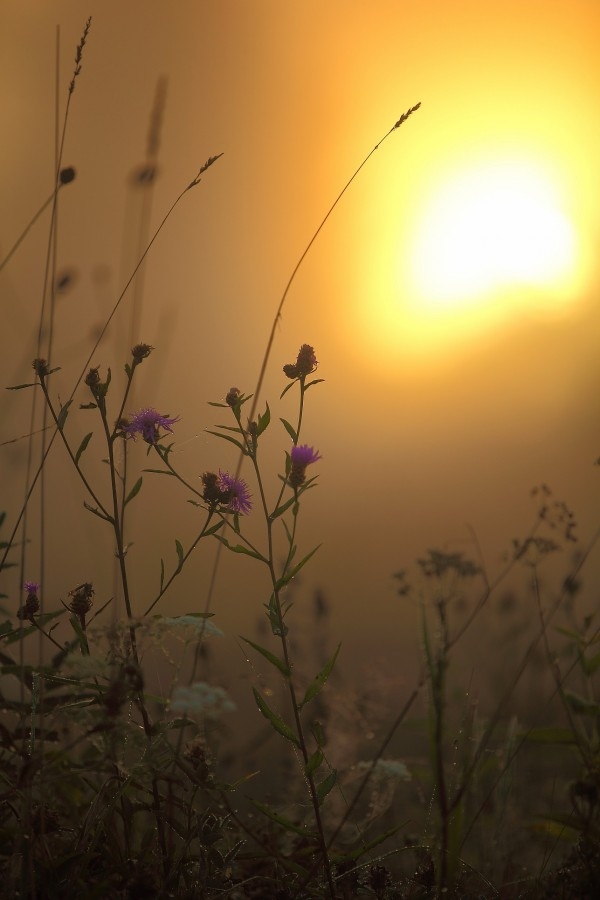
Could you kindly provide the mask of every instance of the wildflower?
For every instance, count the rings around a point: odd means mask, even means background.
[[[300,348],[295,364],[286,364],[283,368],[284,373],[291,379],[307,376],[316,370],[318,363],[313,346],[304,343]]]
[[[34,616],[40,611],[40,602],[37,593],[41,584],[33,581],[26,581],[23,586],[27,594],[26,602],[17,610],[17,617],[21,620],[25,620],[34,621]]]
[[[321,459],[320,453],[307,445],[293,446],[290,454],[291,464],[288,480],[292,487],[296,490],[305,480],[307,466]]]
[[[225,472],[219,471],[219,484],[222,496],[221,502],[226,503],[228,510],[235,513],[244,514],[249,513],[252,507],[251,498],[246,482]]]
[[[153,346],[143,343],[141,343],[134,346],[131,351],[134,361],[137,364],[141,363],[144,359],[148,357],[154,348]]]
[[[46,359],[41,358],[37,358],[32,361],[32,366],[36,373],[41,379],[49,374],[48,364]]]
[[[162,428],[171,433],[173,433],[170,426],[179,420],[179,417],[172,418],[159,414],[154,408],[146,408],[133,415],[128,423],[123,426],[123,431],[126,437],[130,437],[135,440],[137,434],[141,434],[144,441],[150,444],[157,444],[159,439],[159,428]]]
[[[81,619],[85,619],[85,615],[89,612],[93,604],[94,589],[92,583],[82,583],[69,592],[68,596],[72,599],[69,605],[70,610]]]
[[[229,406],[233,408],[238,404],[241,397],[241,391],[236,387],[231,387],[225,398],[226,402]]]
[[[246,514],[250,512],[252,506],[250,492],[245,481],[220,470],[218,474],[206,471],[201,477],[204,486],[203,497],[204,501],[214,508],[218,505],[225,505],[228,511],[240,514]]]
[[[90,369],[85,379],[85,384],[93,390],[100,382],[99,370],[98,367],[95,367]]]

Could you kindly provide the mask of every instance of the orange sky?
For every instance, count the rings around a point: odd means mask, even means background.
[[[511,538],[525,531],[532,515],[529,488],[544,481],[576,511],[583,539],[597,524],[598,470],[591,465],[600,453],[598,418],[599,269],[595,254],[600,229],[599,4],[592,2],[313,2],[98,2],[4,0],[0,38],[0,97],[4,138],[0,147],[0,250],[5,252],[52,187],[56,24],[60,24],[60,102],[63,111],[74,52],[87,14],[94,18],[71,109],[63,161],[77,166],[78,180],[64,192],[60,208],[59,267],[74,267],[78,280],[58,307],[54,362],[63,366],[61,392],[67,395],[89,351],[91,330],[103,322],[135,262],[143,194],[127,180],[143,159],[157,79],[168,79],[150,231],[210,154],[224,152],[196,190],[186,196],[157,242],[145,269],[138,336],[158,348],[141,376],[135,400],[180,416],[178,463],[190,475],[233,462],[204,431],[216,418],[204,401],[221,398],[232,384],[252,392],[277,302],[298,257],[344,183],[402,112],[420,100],[423,107],[379,148],[338,206],[293,283],[278,331],[264,394],[278,416],[294,415],[289,394],[278,406],[282,368],[304,341],[315,345],[325,383],[309,393],[304,438],[322,451],[320,488],[308,495],[301,535],[307,546],[324,544],[302,583],[306,591],[320,584],[333,603],[335,632],[356,641],[355,622],[374,640],[404,620],[390,574],[432,545],[469,549],[467,523],[476,531],[492,574]],[[558,214],[571,230],[574,263],[557,301],[551,285],[506,284],[462,308],[428,305],[413,278],[417,241],[441,196],[453,197],[445,224],[425,253],[429,272],[441,267],[440,247],[450,237],[474,243],[474,233],[457,233],[464,217],[485,216],[487,183],[471,176],[500,169],[549,185],[545,218]],[[0,276],[2,383],[26,381],[35,341],[48,219],[41,221]],[[61,508],[51,551],[60,564],[49,576],[48,592],[58,595],[92,574],[96,523],[86,522],[87,548],[64,537],[82,502],[75,481],[64,498],[64,470],[56,452]],[[155,577],[159,555],[192,534],[193,518],[184,496],[148,482],[137,511],[139,525],[159,508],[149,540],[154,562],[139,540],[140,568]],[[239,573],[253,575],[235,558],[221,581],[215,608],[222,628],[233,634],[257,618],[264,597],[258,577],[240,588]],[[118,372],[128,346],[132,306],[128,300],[93,360]],[[28,431],[28,396],[20,392],[2,397],[2,441]],[[205,552],[170,602],[182,613],[201,596],[213,554]],[[493,237],[519,248],[537,233],[535,222],[517,233],[529,207],[518,208]],[[14,516],[23,475],[19,444],[1,448],[3,470],[14,474],[6,503]],[[265,449],[265,463],[279,466],[287,436],[273,428]]]

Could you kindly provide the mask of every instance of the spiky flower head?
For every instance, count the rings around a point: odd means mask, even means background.
[[[249,513],[252,507],[251,496],[247,485],[245,481],[220,470],[219,473],[219,486],[221,490],[222,496],[221,502],[226,503],[228,511],[244,515]]]
[[[40,587],[40,583],[33,581],[25,581],[23,587],[25,591],[28,595],[37,595]]]
[[[318,365],[314,349],[311,345],[303,344],[298,353],[295,364],[287,364],[282,368],[287,377],[293,379],[306,376],[315,371]]]
[[[290,454],[291,465],[288,480],[291,486],[295,489],[305,482],[307,466],[316,462],[322,458],[318,451],[306,444],[292,447]]]
[[[205,472],[201,477],[204,488],[202,498],[213,508],[224,505],[228,511],[240,514],[248,514],[252,509],[251,495],[245,481],[220,470],[218,474],[211,472]]]
[[[154,348],[152,345],[141,343],[134,346],[131,351],[134,362],[137,364],[141,363],[144,359],[148,357]]]
[[[143,440],[150,444],[154,445],[158,443],[160,435],[159,428],[162,428],[170,433],[173,433],[171,425],[178,421],[179,417],[170,418],[167,416],[159,414],[154,408],[145,408],[131,416],[130,420],[122,428],[123,432],[126,437],[135,439],[138,434],[142,435]]]

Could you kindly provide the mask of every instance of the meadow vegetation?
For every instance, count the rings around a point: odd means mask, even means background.
[[[178,472],[174,456],[179,418],[146,404],[132,411],[129,400],[140,366],[152,366],[154,348],[139,339],[126,361],[110,360],[96,367],[102,331],[75,386],[66,384],[53,352],[51,320],[56,273],[48,256],[48,296],[41,305],[38,352],[26,383],[8,386],[21,401],[44,402],[42,438],[29,465],[22,510],[0,519],[0,568],[5,575],[18,568],[22,594],[2,594],[0,711],[0,867],[3,896],[18,898],[278,898],[596,897],[600,895],[600,707],[597,696],[600,659],[597,592],[585,579],[599,537],[579,539],[573,513],[545,484],[532,488],[537,510],[532,523],[505,551],[503,568],[491,576],[481,559],[436,547],[395,575],[399,598],[414,597],[421,609],[422,672],[411,689],[356,684],[345,675],[344,647],[329,638],[332,624],[326,597],[315,595],[309,631],[292,583],[319,549],[298,539],[298,523],[318,484],[320,451],[304,428],[304,411],[315,391],[326,391],[327,349],[312,347],[306,334],[276,364],[281,372],[281,396],[263,401],[261,393],[279,319],[295,273],[319,234],[320,225],[297,264],[277,310],[254,392],[227,384],[210,406],[215,420],[204,423],[214,440],[234,447],[239,463],[233,470],[199,471],[195,482]],[[205,606],[170,616],[164,601],[201,541],[220,545],[219,566],[235,566],[246,557],[266,586],[263,630],[241,637],[249,657],[260,660],[265,678],[247,686],[248,709],[264,724],[265,746],[251,746],[230,721],[239,713],[224,687],[212,679],[208,659],[218,659],[219,616],[207,595]],[[84,516],[94,517],[111,535],[111,558],[97,558],[98,571],[117,566],[115,596],[97,596],[93,570],[82,584],[66,582],[63,598],[45,595],[41,548],[28,543],[28,505],[41,489],[49,453],[66,455]],[[136,596],[130,572],[142,558],[129,535],[127,516],[142,492],[152,492],[159,478],[172,484],[177,503],[192,503],[198,523],[194,534],[178,535],[156,564],[156,590],[152,598]],[[219,155],[211,156],[172,204],[112,309],[106,329],[143,261],[184,195],[210,176]],[[77,176],[59,157],[51,206],[49,247],[54,239],[57,200]],[[162,654],[175,673],[167,691],[154,683],[144,661],[153,653]],[[266,431],[279,433],[280,470],[264,469],[260,446]],[[90,29],[89,20],[77,50],[64,121],[65,131]],[[395,132],[418,109],[418,103],[398,119],[382,140]],[[28,235],[25,231],[0,263],[4,267]],[[327,214],[326,219],[372,154],[368,154]],[[294,404],[294,414],[280,414],[282,398]],[[490,696],[479,697],[483,680]]]

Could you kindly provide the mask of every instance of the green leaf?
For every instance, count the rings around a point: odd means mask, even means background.
[[[304,391],[308,390],[311,386],[324,382],[324,379],[320,378],[319,379],[315,379],[308,383],[304,385]]]
[[[320,545],[317,545],[313,550],[308,553],[301,561],[278,580],[276,587],[279,590],[290,582],[314,554],[319,549]]]
[[[256,435],[257,438],[265,431],[268,426],[270,422],[270,410],[267,402],[265,414],[261,415],[259,413]]]
[[[329,792],[330,792],[336,783],[337,779],[337,772],[334,768],[317,787],[317,797],[319,805],[320,806]]]
[[[146,473],[151,473],[156,474],[173,476],[175,474],[174,473],[168,470],[164,469],[162,470],[150,468],[145,468],[143,471]]]
[[[291,438],[293,443],[296,444],[297,440],[297,433],[291,424],[285,418],[280,418],[280,420],[284,426],[287,432]]]
[[[324,754],[319,747],[310,757],[305,767],[305,774],[307,777],[313,774],[320,766],[324,758]]]
[[[260,693],[253,687],[252,689],[258,709],[271,724],[275,730],[287,740],[296,746],[301,747],[298,738],[292,729],[276,714],[272,711]]]
[[[184,554],[183,547],[180,541],[176,539],[175,541],[176,551],[178,559],[178,564],[176,572],[180,572],[184,564]]]
[[[217,432],[212,431],[208,431],[208,433],[223,439],[232,443],[243,453],[247,456],[247,449],[242,445],[240,441],[228,435]]]
[[[597,703],[588,700],[573,692],[565,690],[564,693],[564,698],[571,709],[576,713],[582,715],[592,715],[597,716],[600,712],[600,708]]]
[[[295,497],[293,496],[283,504],[278,507],[271,513],[270,518],[272,520],[282,515],[295,501]]]
[[[81,456],[87,447],[91,438],[92,438],[93,432],[90,432],[83,438],[75,455],[75,463],[79,463],[78,462]]]
[[[297,379],[295,379],[289,383],[283,390],[281,394],[279,399],[282,399],[284,396],[293,386],[296,383]]]
[[[311,730],[319,748],[325,747],[327,742],[325,733],[322,725],[319,721],[315,721],[312,726]]]
[[[79,405],[79,409],[86,410],[91,409],[95,409],[97,408],[97,404],[93,402],[88,402],[90,403],[81,404]]]
[[[83,501],[84,508],[100,518],[111,523],[113,522],[112,517],[108,516],[95,507],[93,507],[85,501]]]
[[[565,744],[572,745],[577,743],[576,736],[570,728],[554,727],[539,727],[532,729],[524,734],[525,739],[533,743],[556,744]]]
[[[301,709],[320,692],[326,682],[334,667],[341,647],[341,642],[332,657],[326,665],[310,684],[301,703],[299,704],[298,709]]]
[[[24,383],[12,386],[7,386],[6,389],[9,390],[14,391],[19,390],[30,387],[35,387],[37,383]]]
[[[220,541],[229,550],[235,553],[239,553],[247,555],[266,563],[269,561],[266,558],[256,551],[250,549],[242,545],[231,545],[227,539],[220,535],[215,534],[216,539]]]
[[[89,647],[85,630],[81,627],[81,623],[76,615],[72,615],[69,619],[70,624],[78,638],[79,644],[81,651],[84,655],[89,655]]]
[[[317,836],[315,832],[310,832],[302,825],[297,825],[278,813],[266,806],[251,798],[252,805],[270,819],[285,829],[290,831],[315,840]]]
[[[143,480],[143,478],[141,475],[136,482],[127,496],[124,502],[125,507],[131,500],[135,498],[139,492],[141,488]]]
[[[279,670],[284,677],[289,678],[291,673],[284,661],[280,659],[272,653],[261,646],[246,638],[241,636],[242,639],[258,652],[269,662]]]
[[[61,431],[64,426],[72,400],[68,400],[61,409],[57,417],[57,426]]]

